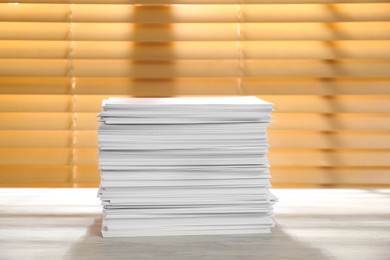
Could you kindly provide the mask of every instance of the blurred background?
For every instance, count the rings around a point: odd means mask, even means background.
[[[274,120],[269,129],[271,172],[273,187],[390,187],[390,2],[385,0],[350,0],[340,1],[318,0],[176,0],[169,1],[157,0],[144,1],[138,0],[22,0],[12,3],[0,0],[0,187],[97,187],[100,179],[97,164],[97,115],[101,109],[101,100],[110,97],[149,97],[253,95],[275,104]]]

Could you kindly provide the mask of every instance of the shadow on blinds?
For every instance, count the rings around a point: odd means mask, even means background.
[[[142,10],[146,6],[134,6],[134,20],[142,22],[134,24],[134,39],[140,39],[140,42],[134,42],[134,47],[133,51],[134,55],[133,59],[131,60],[133,71],[128,74],[138,76],[133,79],[134,86],[132,90],[132,96],[137,97],[169,97],[175,95],[175,60],[168,60],[168,58],[173,56],[174,49],[174,43],[170,42],[159,42],[158,39],[172,39],[173,28],[171,23],[154,24],[147,24],[143,21]],[[164,55],[161,57],[168,57],[161,60],[147,60],[137,57],[137,53],[142,53],[142,47],[146,45],[150,45],[158,47],[164,47]],[[163,21],[170,21],[172,14],[172,7],[168,5],[164,6],[148,6],[148,9],[152,12],[158,12],[159,19],[164,18]],[[152,39],[158,42],[152,42],[142,33],[145,27],[145,26],[158,28],[165,27],[167,30],[160,30],[159,35],[154,35]],[[146,70],[144,65],[149,63],[158,64],[165,64],[166,71],[159,71],[151,72]],[[147,77],[154,74],[161,75],[165,75],[165,78],[155,78],[151,79]],[[146,80],[148,84],[143,84]],[[152,10],[156,7],[156,11]],[[166,78],[167,75],[170,78]]]
[[[324,60],[327,66],[333,75],[342,75],[343,73],[337,65],[337,60],[343,56],[339,51],[334,41],[326,41],[324,42],[331,55],[334,59]],[[331,174],[331,171],[326,171],[326,182],[321,184],[320,186],[325,187],[336,187],[341,181],[337,174]],[[329,112],[325,118],[327,124],[333,129],[340,129],[340,125],[342,124],[341,119],[331,116],[334,114]],[[325,153],[327,158],[325,158],[327,162],[331,162],[333,166],[334,165],[342,165],[341,159],[339,157],[339,153]],[[341,104],[335,104],[334,100],[332,95],[324,96],[327,103],[327,106],[336,111],[342,111]],[[324,23],[330,33],[335,39],[339,38],[339,33],[333,23]],[[337,20],[339,16],[337,6],[330,4],[324,6],[333,17]],[[326,142],[330,144],[335,147],[340,147],[340,143],[329,135],[326,135]],[[324,83],[335,82],[335,78],[324,78],[320,80],[326,81]]]

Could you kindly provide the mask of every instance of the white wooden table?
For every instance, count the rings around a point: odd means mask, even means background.
[[[181,259],[296,259],[303,260],[326,259],[349,259],[360,260],[390,259],[390,190],[336,189],[286,189],[272,190],[281,199],[275,208],[277,226],[271,235],[198,236],[164,237],[149,237],[104,239],[100,237],[101,214],[100,202],[96,197],[97,189],[0,189],[0,260],[27,259],[164,259],[170,260]]]

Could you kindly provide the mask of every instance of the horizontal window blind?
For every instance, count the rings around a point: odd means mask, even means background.
[[[173,0],[168,2],[161,0],[20,0],[14,3],[0,0],[0,187],[97,187],[99,180],[97,161],[97,114],[101,109],[101,100],[112,96],[127,97],[254,95],[275,104],[274,122],[270,126],[269,134],[272,181],[275,187],[390,185],[390,3],[386,0]]]

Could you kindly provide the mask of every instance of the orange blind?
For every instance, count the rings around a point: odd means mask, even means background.
[[[20,0],[16,3],[0,0],[0,186],[37,186],[78,187],[98,185],[96,115],[101,109],[101,99],[113,96],[151,96],[254,95],[274,103],[276,111],[274,121],[269,130],[272,179],[274,186],[329,185],[341,186],[360,185],[390,185],[390,3],[386,0],[346,0],[342,1],[320,0],[125,0]]]

